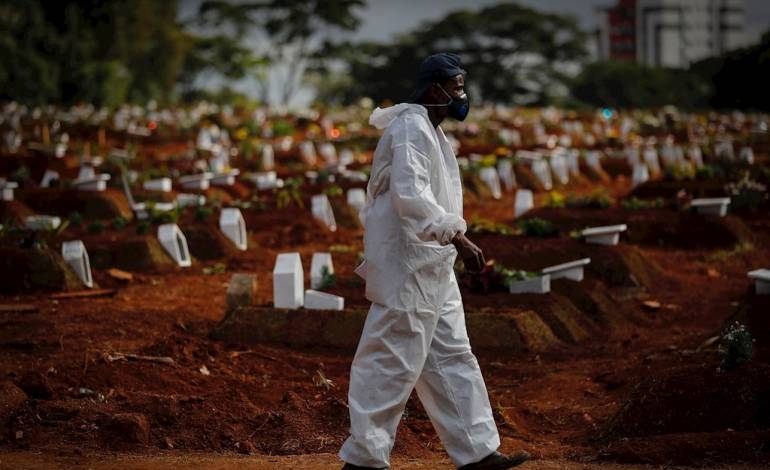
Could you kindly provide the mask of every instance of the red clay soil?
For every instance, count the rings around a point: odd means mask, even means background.
[[[225,253],[223,259],[197,260],[191,268],[135,270],[131,282],[114,279],[102,268],[93,271],[98,286],[117,290],[113,297],[55,300],[46,292],[2,296],[0,304],[36,305],[38,313],[0,312],[0,328],[14,325],[13,335],[0,335],[0,388],[1,448],[5,451],[27,450],[52,455],[68,455],[117,450],[142,455],[167,450],[293,455],[337,452],[347,433],[346,393],[351,356],[332,350],[300,350],[275,346],[227,344],[209,339],[209,333],[224,315],[226,287],[232,272],[257,273],[257,305],[270,305],[272,293],[271,269],[277,252],[299,251],[307,271],[313,251],[332,251],[339,284],[331,290],[346,294],[346,304],[367,305],[352,272],[361,248],[361,230],[342,227],[333,234],[309,217],[309,210],[291,207],[280,210],[244,210],[251,246],[246,252]],[[565,343],[550,352],[508,355],[478,354],[506,451],[523,448],[542,458],[588,462],[604,459],[665,464],[675,461],[695,465],[741,462],[768,462],[767,361],[760,356],[731,372],[716,373],[720,358],[716,345],[703,343],[752,300],[746,271],[770,264],[768,246],[692,248],[681,242],[672,248],[642,243],[613,248],[588,246],[567,237],[541,239],[488,235],[477,237],[489,257],[531,269],[585,255],[593,257],[583,284],[555,281],[555,292],[583,313],[590,337],[575,344]],[[445,459],[441,445],[417,399],[411,399],[407,407],[393,454],[400,459]],[[538,296],[480,295],[463,288],[467,309],[502,308],[513,303],[545,311]],[[468,213],[508,223],[513,199],[508,193],[500,202],[470,204]],[[109,228],[100,237],[130,240],[137,228],[133,224],[119,232]],[[767,334],[756,333],[758,351],[767,346]],[[637,276],[638,286],[626,276],[647,271],[647,282]],[[607,321],[591,316],[591,310],[612,314]],[[644,299],[658,301],[658,308],[642,307]],[[216,214],[199,225],[216,226]],[[61,239],[84,234],[66,230]],[[188,213],[181,223],[194,223]]]

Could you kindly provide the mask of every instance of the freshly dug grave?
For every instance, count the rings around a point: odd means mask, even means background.
[[[682,366],[669,368],[641,381],[619,411],[602,430],[603,456],[617,460],[650,463],[667,463],[697,465],[713,461],[724,461],[725,455],[737,455],[736,460],[762,462],[770,456],[766,443],[770,435],[770,365],[756,362],[743,364],[731,370],[722,370],[719,358],[712,354],[700,362],[692,361]]]
[[[557,208],[543,208],[528,212],[522,219],[540,218],[553,222],[562,234],[567,234],[574,230],[606,225],[626,224],[628,228],[626,232],[621,233],[621,239],[633,244],[679,249],[700,250],[731,248],[740,243],[761,243],[764,238],[762,234],[751,230],[743,220],[735,216],[718,217],[698,215],[690,211],[677,211],[665,209],[651,209],[627,210],[620,208],[595,209]]]
[[[8,246],[0,246],[0,293],[7,294],[14,294],[26,292],[76,290],[84,287],[82,283],[57,252],[47,248],[27,248]]]
[[[40,214],[56,215],[65,217],[74,212],[81,214],[86,219],[112,219],[119,217],[126,219],[131,219],[133,215],[124,194],[119,189],[109,188],[103,192],[82,191],[74,189],[40,188],[41,189],[27,189],[18,191],[18,199]]]

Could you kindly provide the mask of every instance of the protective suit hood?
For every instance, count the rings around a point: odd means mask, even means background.
[[[427,117],[427,110],[422,106],[418,104],[405,103],[401,103],[390,107],[384,108],[377,107],[370,116],[369,120],[369,124],[380,130],[387,128],[399,115],[408,110],[412,112],[425,113]]]

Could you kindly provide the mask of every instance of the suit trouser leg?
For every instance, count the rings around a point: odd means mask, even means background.
[[[486,387],[476,358],[471,349],[468,338],[462,301],[455,277],[452,275],[446,301],[441,308],[428,355],[421,375],[416,384],[416,391],[452,461],[457,467],[480,460],[499,448],[500,440],[493,416]]]

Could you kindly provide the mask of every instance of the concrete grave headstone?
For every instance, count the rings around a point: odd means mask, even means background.
[[[317,289],[321,288],[324,281],[324,276],[334,275],[334,268],[331,254],[326,252],[318,252],[313,254],[311,265],[311,289]]]
[[[274,171],[268,171],[255,173],[251,176],[252,181],[256,184],[258,190],[266,190],[270,189],[279,188],[283,186],[283,180],[277,178],[277,173]]]
[[[317,156],[315,148],[312,141],[304,141],[299,144],[300,155],[305,163],[312,166],[316,164],[317,160]]]
[[[550,159],[550,163],[551,169],[555,178],[560,184],[565,185],[569,183],[569,171],[566,159],[564,155],[560,152],[555,152]]]
[[[339,155],[339,164],[345,166],[349,165],[355,162],[355,157],[353,151],[349,149],[343,149]]]
[[[479,174],[480,179],[486,184],[490,191],[494,199],[500,199],[502,195],[501,190],[500,180],[497,171],[494,167],[485,167],[480,169]]]
[[[337,164],[338,160],[335,146],[331,142],[321,143],[318,147],[318,152],[324,160],[326,164],[330,164],[332,165]]]
[[[210,185],[210,181],[213,176],[210,172],[206,172],[202,173],[182,176],[178,179],[179,184],[185,189],[192,190],[205,190],[209,189]]]
[[[551,175],[551,172],[547,163],[544,159],[541,158],[533,161],[532,160],[531,167],[533,173],[541,183],[545,190],[551,190],[553,186]]]
[[[143,183],[143,188],[146,190],[151,191],[170,192],[172,189],[172,182],[171,178],[165,177],[160,178],[148,180]]]
[[[56,230],[61,224],[61,220],[59,216],[41,215],[33,215],[25,217],[25,228],[30,229],[28,230],[45,231]]]
[[[510,294],[527,293],[531,293],[544,294],[550,292],[550,275],[546,274],[529,278],[522,280],[517,280],[509,282],[508,286]]]
[[[326,194],[321,194],[317,195],[313,195],[311,200],[312,212],[313,217],[323,223],[329,230],[333,232],[337,230],[336,220],[330,203]]]
[[[366,202],[366,191],[362,188],[351,188],[347,191],[346,196],[347,204],[356,209],[357,212],[360,212]]]
[[[499,179],[506,191],[510,191],[517,186],[515,174],[513,170],[513,162],[509,159],[500,159],[497,163],[497,171]]]
[[[263,170],[268,171],[272,170],[275,166],[274,147],[270,144],[264,144],[262,148],[261,157],[261,165]]]
[[[534,208],[534,199],[533,192],[528,189],[518,189],[515,196],[514,211],[515,218],[524,214],[530,210]]]
[[[659,174],[661,171],[661,169],[656,149],[652,147],[647,147],[643,152],[643,158],[644,162],[647,166],[650,172],[654,174]]]
[[[540,272],[543,274],[549,274],[552,280],[563,278],[569,279],[575,281],[582,281],[584,277],[584,267],[590,263],[590,258],[581,259],[545,268]]]
[[[619,225],[593,227],[584,229],[581,233],[587,243],[594,244],[612,246],[617,245],[619,241],[620,233],[627,230],[627,227],[624,223]]]
[[[755,291],[757,295],[770,295],[770,269],[759,269],[748,272],[748,276],[755,280]]]
[[[231,186],[235,184],[236,177],[240,174],[240,170],[235,168],[219,173],[213,174],[210,181],[212,185],[221,186]]]
[[[723,198],[699,198],[693,199],[690,203],[691,207],[695,208],[697,213],[705,215],[716,215],[722,217],[726,215],[728,206],[732,200],[728,197]]]
[[[690,145],[687,150],[687,156],[691,163],[697,168],[699,168],[703,166],[702,152],[700,146],[696,145]]]
[[[592,150],[586,152],[585,156],[586,164],[590,167],[597,171],[602,171],[601,160],[601,154],[597,151]]]
[[[632,186],[635,187],[646,182],[650,180],[649,170],[647,165],[643,163],[636,163],[633,167],[632,182]]]
[[[714,154],[717,158],[729,160],[731,161],[735,159],[734,151],[732,141],[725,139],[716,142],[714,146]]]
[[[305,291],[304,308],[311,310],[335,310],[339,311],[344,310],[344,298],[342,297],[331,294],[310,289]]]
[[[89,258],[86,248],[81,240],[73,240],[71,241],[66,241],[62,243],[62,256],[65,261],[78,276],[86,287],[93,288],[93,282]]]
[[[191,266],[191,259],[186,238],[177,225],[173,223],[158,225],[157,237],[162,247],[180,267],[187,267]]]
[[[740,149],[739,154],[739,158],[740,160],[749,164],[754,164],[754,153],[752,147],[745,146]]]
[[[205,205],[206,201],[206,197],[202,195],[187,193],[178,193],[175,200],[177,206],[181,208],[188,207],[196,207]]]
[[[575,149],[568,149],[566,152],[566,160],[568,169],[571,176],[576,177],[580,175],[579,162],[579,158],[580,154],[579,150]]]
[[[220,214],[219,225],[220,229],[226,237],[232,241],[239,250],[245,251],[248,247],[248,242],[245,221],[239,208],[223,208]]]
[[[60,176],[58,172],[53,170],[46,170],[40,182],[40,186],[46,188],[50,187],[52,182],[60,180]]]
[[[624,151],[627,160],[629,165],[633,166],[640,163],[640,158],[639,149],[632,147],[627,147]]]
[[[304,300],[304,277],[301,259],[299,253],[293,252],[291,253],[282,253],[277,256],[273,271],[273,295],[275,308],[292,309],[296,309],[302,307]]]
[[[0,200],[9,201],[14,200],[14,190],[19,187],[17,182],[11,181],[7,181],[3,178],[0,178]]]

